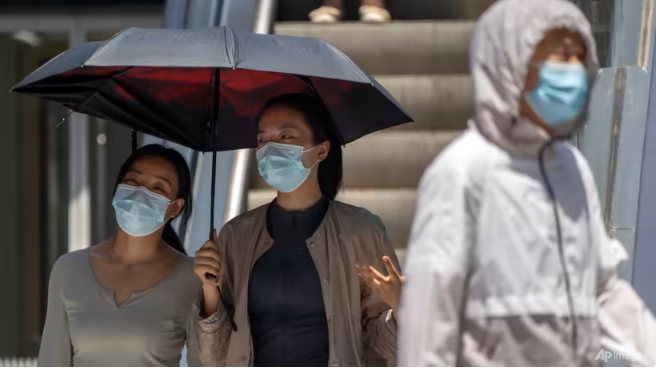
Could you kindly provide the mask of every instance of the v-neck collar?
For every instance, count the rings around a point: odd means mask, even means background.
[[[91,262],[91,246],[87,250],[86,261],[87,269],[95,285],[112,305],[114,309],[119,310],[125,309],[132,302],[142,296],[152,293],[165,284],[176,275],[184,261],[185,256],[181,255],[176,265],[170,273],[163,279],[156,284],[145,290],[133,292],[120,306],[116,303],[115,291],[104,287],[100,282],[93,269]]]

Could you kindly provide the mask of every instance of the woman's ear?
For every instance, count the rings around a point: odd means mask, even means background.
[[[319,145],[318,160],[318,162],[321,162],[326,159],[329,153],[330,149],[330,141],[327,140]]]
[[[176,218],[179,216],[183,209],[185,204],[185,200],[181,198],[177,199],[171,203],[171,211],[170,218],[171,220]]]

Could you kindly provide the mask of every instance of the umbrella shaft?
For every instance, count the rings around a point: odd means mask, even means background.
[[[212,134],[212,168],[211,191],[211,200],[210,231],[210,240],[212,237],[212,232],[215,227],[214,219],[215,213],[215,198],[216,166],[216,161],[217,157],[216,148],[216,129],[215,125],[218,121],[219,97],[220,72],[216,69],[213,70],[214,93],[213,98],[212,120],[210,124],[211,129],[210,134]]]
[[[215,227],[214,219],[215,211],[215,193],[216,171],[216,163],[217,155],[216,151],[213,151],[212,156],[212,166],[211,189],[211,199],[210,230],[210,239],[212,239],[212,232]]]

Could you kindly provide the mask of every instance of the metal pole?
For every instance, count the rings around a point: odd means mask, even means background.
[[[108,171],[108,158],[107,135],[107,121],[98,118],[96,125],[97,125],[97,134],[94,145],[96,152],[95,156],[96,160],[94,171],[95,171],[96,202],[94,203],[95,223],[95,228],[94,241],[103,241],[109,237],[109,232],[107,228],[108,220],[108,214],[109,210],[105,195],[108,193],[109,184]]]
[[[227,204],[224,216],[224,224],[233,218],[246,211],[248,199],[248,187],[251,167],[253,159],[253,150],[249,149],[236,150],[232,167],[230,181],[230,187]],[[253,30],[255,33],[266,34],[270,33],[272,28],[274,18],[276,13],[277,0],[260,0],[257,6]]]
[[[169,28],[185,28],[188,6],[188,0],[167,0],[165,4],[164,19],[164,27]]]
[[[69,117],[68,126],[68,136],[69,186],[68,223],[68,252],[85,248],[91,245],[91,223],[89,173],[89,121],[88,116],[82,114],[74,113]],[[86,29],[80,26],[77,21],[73,21],[69,33],[69,48],[73,48],[86,40]]]

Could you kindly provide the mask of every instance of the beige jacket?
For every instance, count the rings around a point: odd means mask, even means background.
[[[329,364],[335,366],[396,365],[396,323],[392,317],[390,308],[359,279],[355,264],[369,264],[382,271],[386,270],[381,258],[387,254],[399,270],[398,260],[380,219],[366,210],[339,202],[331,202],[325,218],[313,236],[306,241],[309,250],[320,277],[328,324],[330,345]],[[251,271],[256,261],[274,244],[266,228],[267,205],[241,215],[225,225],[219,235],[219,246],[222,251],[224,274],[222,291],[229,304],[234,306],[234,319],[238,328],[237,332],[231,330],[225,310],[221,308],[216,314],[198,322],[199,357],[204,366],[250,366],[253,361],[252,342],[248,317],[248,284]]]

